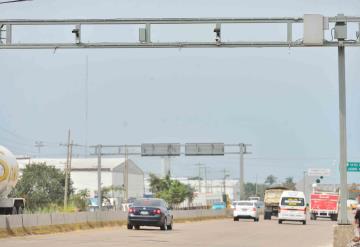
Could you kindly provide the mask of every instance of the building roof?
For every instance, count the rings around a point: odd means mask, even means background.
[[[135,174],[144,175],[144,174],[143,170],[136,165],[132,160],[128,160],[128,173],[131,174]],[[113,168],[113,172],[120,173],[124,173],[125,167],[125,161],[122,162],[122,163],[117,166]]]
[[[80,171],[96,171],[98,166],[98,158],[73,158],[71,164],[71,170]],[[66,159],[60,158],[44,158],[41,159],[18,160],[19,165],[20,169],[24,169],[27,164],[40,163],[45,163],[48,165],[54,166],[60,169],[64,169],[66,163]],[[116,167],[124,163],[125,159],[123,158],[101,158],[101,164],[102,170],[112,171]],[[131,163],[139,169],[134,162],[128,159],[128,163]]]

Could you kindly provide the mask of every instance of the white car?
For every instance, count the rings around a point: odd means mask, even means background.
[[[233,203],[234,209],[233,213],[233,217],[234,221],[239,221],[239,219],[252,219],[256,222],[260,221],[259,220],[259,214],[260,214],[259,210],[260,208],[256,201],[237,201]]]

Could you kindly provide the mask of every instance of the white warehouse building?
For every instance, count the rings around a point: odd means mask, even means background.
[[[88,189],[93,196],[98,189],[97,158],[73,158],[71,164],[71,178],[73,182],[73,186],[76,191],[84,189]],[[114,186],[119,187],[123,187],[124,175],[123,173],[125,165],[125,158],[102,158],[101,163],[101,175],[102,187]],[[128,197],[142,197],[144,193],[144,173],[132,160],[128,159],[127,161],[129,169],[128,170]],[[50,166],[53,166],[59,169],[64,170],[66,163],[66,159],[45,159],[18,160],[20,171],[24,169],[27,164],[44,163]],[[123,193],[118,193],[115,197],[120,201],[123,197]]]

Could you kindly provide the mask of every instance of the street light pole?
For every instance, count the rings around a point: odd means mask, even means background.
[[[340,215],[339,219],[338,224],[346,225],[349,224],[347,213],[347,200],[348,196],[347,183],[347,147],[346,124],[346,94],[345,71],[345,48],[343,45],[342,40],[339,40],[338,53],[338,62],[339,84],[339,122],[340,144]]]

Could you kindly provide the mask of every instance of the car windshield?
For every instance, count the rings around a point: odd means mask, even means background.
[[[281,205],[286,206],[303,206],[305,205],[304,198],[288,197],[283,197],[281,201]]]
[[[253,203],[251,202],[239,202],[235,204],[238,206],[253,206]]]
[[[151,199],[138,199],[140,200],[136,200],[133,204],[133,206],[137,207],[138,206],[153,206],[158,207],[162,205],[161,200]]]

